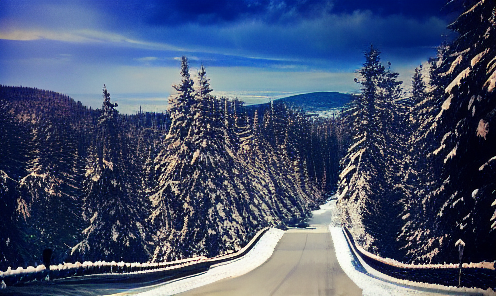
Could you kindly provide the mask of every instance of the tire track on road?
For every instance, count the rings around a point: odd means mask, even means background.
[[[298,268],[298,266],[299,266],[305,250],[308,240],[308,234],[306,234],[305,239],[305,241],[303,249],[301,251],[300,256],[298,262],[279,284],[275,288],[270,294],[271,296],[275,294],[280,288],[291,276]]]

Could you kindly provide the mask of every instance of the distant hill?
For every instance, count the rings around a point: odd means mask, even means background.
[[[353,95],[336,92],[314,92],[311,93],[295,95],[275,100],[272,102],[283,102],[290,106],[300,109],[307,113],[323,116],[335,113],[338,111],[353,99]],[[267,103],[261,104],[247,106],[248,109],[264,109],[271,103]]]
[[[326,110],[340,108],[351,101],[353,95],[336,92],[316,92],[312,93],[302,94],[279,99],[278,101],[281,101],[293,106],[303,109],[307,112],[326,111]]]

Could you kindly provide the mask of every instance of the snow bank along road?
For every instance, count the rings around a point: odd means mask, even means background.
[[[213,295],[363,295],[369,296],[408,295],[487,295],[483,292],[470,289],[463,290],[432,285],[427,286],[406,281],[400,281],[383,275],[370,268],[351,251],[339,223],[334,200],[315,212],[308,229],[292,229],[285,232],[272,228],[258,241],[250,252],[241,258],[212,267],[206,272],[161,284],[157,281],[134,283],[125,282],[113,277],[106,281],[91,282],[91,278],[84,277],[57,284],[46,282],[33,286],[19,287],[14,290],[0,290],[0,295],[158,295]],[[120,279],[125,279],[126,275],[118,275]]]
[[[339,265],[328,228],[331,217],[330,207],[323,206],[321,210],[314,212],[313,218],[309,221],[310,227],[306,229],[292,229],[285,232],[269,260],[253,271],[238,277],[219,281],[213,284],[190,290],[180,295],[350,295],[362,295],[362,291],[343,271]]]

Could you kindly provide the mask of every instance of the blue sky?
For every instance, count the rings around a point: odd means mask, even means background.
[[[381,50],[383,62],[391,61],[393,69],[400,72],[407,81],[415,67],[435,54],[435,47],[442,42],[447,26],[454,18],[453,8],[445,6],[445,0],[380,0],[202,0],[103,1],[51,0],[24,1],[20,0],[0,0],[0,84],[30,86],[68,94],[88,105],[98,108],[101,104],[101,87],[106,84],[113,99],[119,102],[120,112],[133,113],[142,105],[144,110],[164,111],[173,84],[179,82],[179,58],[185,54],[190,60],[191,70],[196,71],[203,62],[214,91],[219,95],[237,96],[248,103],[263,102],[269,98],[314,91],[329,91],[352,92],[358,89],[353,80],[355,72],[363,62],[363,54],[372,43]]]

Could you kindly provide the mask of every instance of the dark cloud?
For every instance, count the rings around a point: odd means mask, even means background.
[[[192,25],[171,28],[157,31],[166,36],[163,41],[172,40],[182,48],[192,48],[196,51],[223,53],[239,57],[259,57],[276,60],[288,60],[284,63],[298,66],[306,62],[312,68],[339,70],[340,69],[352,70],[361,64],[364,50],[374,44],[385,52],[392,53],[399,57],[404,54],[406,60],[410,57],[421,55],[426,59],[435,53],[434,48],[441,43],[442,37],[446,32],[447,21],[434,17],[423,20],[399,15],[382,16],[376,15],[370,11],[365,10],[346,14],[328,14],[315,18],[308,18],[292,24],[279,23],[275,24],[268,24],[263,21],[252,21],[240,22],[234,25],[220,25],[213,27],[198,25]],[[252,60],[255,66],[263,66],[260,62]],[[228,59],[229,64],[236,65],[238,64]]]
[[[330,12],[332,5],[332,1],[328,0],[240,0],[236,1],[228,0],[167,0],[165,1],[157,1],[153,4],[148,6],[149,23],[156,25],[162,25],[175,26],[190,23],[204,25],[213,25],[221,23],[227,23],[249,19],[262,20],[269,23],[293,21],[305,18],[311,18],[326,12]]]
[[[135,33],[134,38],[171,44],[188,52],[213,52],[242,57],[259,57],[270,59],[277,59],[333,61],[333,68],[338,68],[344,63],[362,55],[362,51],[368,48],[372,43],[388,52],[404,53],[409,55],[413,52],[431,55],[432,49],[443,41],[441,35],[447,35],[446,26],[453,20],[452,7],[445,8],[446,0],[419,0],[415,1],[399,0],[236,0],[155,0],[143,2],[139,0],[129,0],[125,2],[104,1],[99,4],[98,11],[109,11],[110,15],[118,17],[116,31],[131,32]],[[318,62],[325,68],[328,64]]]
[[[350,14],[356,11],[370,11],[375,15],[383,16],[400,15],[411,18],[424,19],[434,16],[439,17],[447,17],[452,13],[456,5],[446,6],[447,0],[418,0],[414,1],[408,0],[337,0],[239,0],[235,1],[229,0],[157,0],[146,5],[148,23],[155,25],[177,26],[187,23],[206,25],[224,24],[242,20],[259,20],[269,23],[283,23],[294,22],[322,16],[328,14]]]
[[[453,7],[446,7],[447,0],[380,0],[334,0],[334,13],[351,13],[357,10],[368,10],[377,15],[383,16],[394,15],[399,15],[421,19],[428,18],[433,16],[444,17],[450,13]]]

